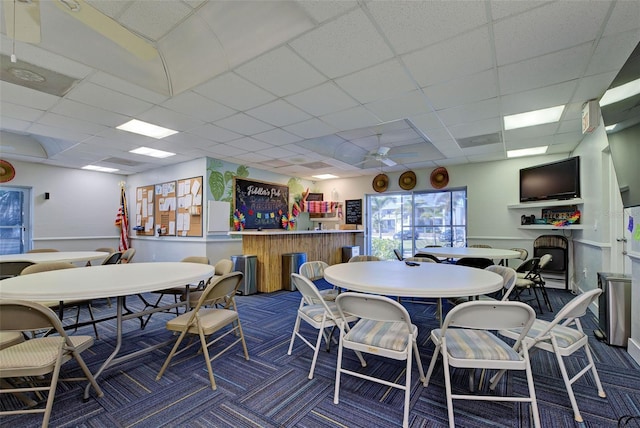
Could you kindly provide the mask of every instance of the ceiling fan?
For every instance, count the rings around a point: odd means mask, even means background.
[[[59,9],[110,40],[142,59],[150,60],[158,56],[158,51],[150,42],[129,30],[88,3],[84,0],[51,0]],[[16,40],[36,44],[41,42],[41,15],[40,0],[3,0],[3,12],[8,36]]]
[[[389,154],[391,147],[381,146],[380,143],[380,139],[381,135],[377,134],[379,147],[377,149],[370,152],[365,156],[364,160],[355,165],[360,165],[373,160],[381,163],[387,166],[394,166],[398,164],[394,159],[398,158],[409,157],[413,157],[417,156],[417,153],[407,153]]]

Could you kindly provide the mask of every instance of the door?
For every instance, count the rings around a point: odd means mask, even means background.
[[[15,254],[22,253],[31,248],[31,228],[29,223],[30,215],[30,190],[25,188],[9,187],[4,186],[0,188],[0,254]]]

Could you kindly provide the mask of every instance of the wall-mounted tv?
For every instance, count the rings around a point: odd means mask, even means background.
[[[580,167],[579,156],[558,161],[540,165],[524,168],[520,170],[520,202],[525,202],[549,200],[557,200],[570,199],[580,197]]]

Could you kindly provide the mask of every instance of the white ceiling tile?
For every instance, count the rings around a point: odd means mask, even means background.
[[[159,104],[168,99],[168,96],[139,86],[115,76],[102,72],[97,72],[86,79],[85,82],[90,82],[133,97],[155,104]]]
[[[343,91],[333,82],[327,82],[320,85],[302,92],[286,97],[287,101],[310,114],[316,116],[321,116],[331,112],[343,110],[357,105],[357,102]]]
[[[493,67],[493,53],[489,38],[488,28],[484,26],[470,32],[449,40],[433,45],[421,50],[407,54],[402,58],[411,74],[421,87],[428,86],[489,69]]]
[[[178,131],[185,131],[196,128],[203,125],[205,123],[192,116],[188,116],[159,106],[155,106],[138,116],[138,119],[160,126],[166,127]]]
[[[578,83],[577,79],[570,81],[537,89],[502,96],[500,101],[501,105],[501,114],[508,115],[514,114],[561,105],[565,105],[569,103]]]
[[[284,96],[304,90],[317,85],[327,80],[312,67],[287,47],[281,47],[257,58],[237,68],[236,72],[244,78],[269,91],[279,96]]]
[[[163,107],[176,111],[183,114],[192,116],[206,122],[211,122],[229,116],[237,112],[236,111],[209,99],[192,91],[187,91],[172,98],[163,103]]]
[[[504,131],[504,135],[505,141],[509,141],[526,140],[526,139],[544,137],[553,135],[557,129],[560,123],[554,122],[554,123],[532,126],[517,129],[509,130]]]
[[[129,117],[113,112],[93,107],[93,106],[70,100],[65,99],[53,107],[50,111],[63,115],[72,117],[93,123],[109,126],[117,126],[129,120]]]
[[[179,132],[163,139],[163,143],[164,142],[179,148],[182,152],[186,149],[196,148],[200,148],[204,149],[212,145],[212,140],[191,133],[185,132]]]
[[[494,98],[498,95],[496,78],[494,70],[489,70],[449,81],[445,83],[425,87],[424,91],[427,97],[432,104],[434,109],[439,110],[460,105],[467,103]]]
[[[256,151],[263,150],[273,147],[273,146],[269,144],[255,139],[250,137],[244,137],[239,139],[232,142],[234,146],[243,149],[243,150],[252,152]]]
[[[360,9],[356,9],[305,34],[290,42],[292,48],[319,70],[332,79],[364,68],[391,58],[393,54],[383,39],[364,13]]]
[[[389,40],[397,53],[402,54],[452,37],[487,23],[484,2],[469,1],[459,2],[429,1],[373,1],[366,4],[368,8],[385,35]]]
[[[565,120],[561,121],[558,127],[557,132],[562,134],[567,133],[574,133],[582,130],[582,123],[581,119],[574,119],[572,120]]]
[[[640,31],[637,24],[640,23],[640,2],[634,0],[629,1],[620,1],[612,2],[614,9],[608,21],[607,21],[603,36],[608,36],[615,33],[631,30],[635,31],[636,35]]]
[[[603,16],[609,7],[610,2],[590,2],[587,7],[581,7],[573,2],[561,1],[546,4],[540,7],[495,23],[494,31],[496,54],[498,65],[508,64],[534,57],[565,49],[588,42],[594,41],[603,25]]]
[[[589,59],[590,43],[579,46],[506,66],[498,67],[501,94],[508,94],[555,84],[580,77]]]
[[[84,140],[91,136],[91,134],[79,132],[67,129],[60,128],[56,126],[51,126],[43,124],[34,124],[29,128],[29,132],[36,135],[42,136],[46,136],[52,138],[74,142],[79,142]]]
[[[272,125],[276,127],[280,127],[288,125],[310,119],[312,117],[296,107],[281,99],[280,99],[267,104],[247,111],[247,114]]]
[[[380,120],[364,107],[359,106],[356,107],[322,116],[321,119],[338,130],[343,131],[371,126],[378,124]]]
[[[575,102],[584,102],[593,99],[598,99],[602,96],[618,73],[614,71],[612,72],[606,73],[585,77],[579,81],[577,89],[572,99]]]
[[[59,97],[24,87],[5,82],[6,81],[0,81],[0,93],[2,96],[3,101],[11,100],[15,104],[39,110],[46,110],[54,106],[60,99]]]
[[[518,14],[530,9],[536,8],[546,4],[554,0],[545,0],[541,1],[533,0],[522,1],[502,0],[490,0],[491,14],[493,20],[498,20],[509,16]]]
[[[253,135],[253,138],[270,144],[279,146],[281,145],[288,144],[300,141],[302,137],[299,137],[279,128],[276,128],[266,132]]]
[[[43,115],[43,111],[41,110],[10,103],[0,100],[0,110],[2,113],[2,122],[0,122],[0,126],[4,128],[4,122],[6,118],[10,118],[19,119],[26,121],[34,121]]]
[[[3,117],[0,122],[0,126],[2,130],[7,130],[23,132],[29,130],[27,129],[31,126],[31,122],[9,117]],[[0,145],[2,143],[0,140]]]
[[[220,144],[218,145],[214,145],[207,148],[208,151],[217,155],[224,156],[236,156],[247,152],[246,148],[241,148],[233,144]]]
[[[302,7],[316,22],[320,23],[349,11],[349,10],[359,6],[358,0],[298,0],[298,2]]]
[[[632,51],[634,50],[640,39],[640,29],[636,30],[601,38],[590,60],[586,73],[588,75],[597,74],[607,72],[617,72],[627,60]]]
[[[364,106],[384,122],[406,118],[412,116],[428,113],[431,109],[426,98],[421,90],[416,90],[399,95],[390,99],[375,101]]]
[[[193,133],[193,134],[216,142],[223,143],[237,139],[243,136],[238,133],[234,132],[211,124],[205,124],[205,125],[192,129],[188,132]]]
[[[467,122],[474,122],[480,120],[499,116],[500,112],[498,100],[497,98],[490,99],[442,110],[437,112],[438,115],[446,125],[454,125]]]
[[[206,97],[237,110],[246,110],[266,103],[275,99],[275,96],[234,73],[229,72],[215,78],[193,89],[194,91]]]
[[[139,1],[131,4],[124,12],[119,19],[123,24],[149,39],[156,41],[187,17],[193,10],[182,2],[158,1],[157,2]]]
[[[96,106],[105,110],[112,111],[131,116],[135,116],[149,109],[153,105],[141,100],[106,88],[92,83],[82,83],[70,91],[66,97],[79,102]]]
[[[490,118],[479,121],[452,126],[449,128],[452,134],[456,138],[464,138],[489,134],[502,131],[502,127],[499,118]]]
[[[405,70],[397,60],[392,60],[349,75],[335,80],[335,81],[344,91],[363,104],[382,99],[386,99],[416,89],[416,85],[407,74]]]
[[[331,134],[336,132],[337,130],[329,125],[319,120],[314,118],[309,120],[284,127],[285,130],[295,135],[297,135],[303,138],[315,138]]]
[[[251,135],[263,132],[273,128],[272,126],[249,116],[243,113],[239,113],[232,116],[219,120],[214,124],[242,135]]]
[[[291,152],[281,147],[272,147],[270,148],[264,149],[259,151],[258,153],[273,159],[282,159],[291,155]]]
[[[102,132],[104,132],[107,127],[97,124],[71,117],[53,113],[46,113],[43,117],[39,119],[37,123],[42,125],[46,125],[74,132],[79,132],[91,135],[98,135]]]

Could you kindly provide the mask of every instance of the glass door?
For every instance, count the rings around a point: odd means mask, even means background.
[[[15,254],[22,253],[31,248],[31,230],[29,222],[30,216],[30,189],[7,187],[0,187],[0,188],[0,254]]]

